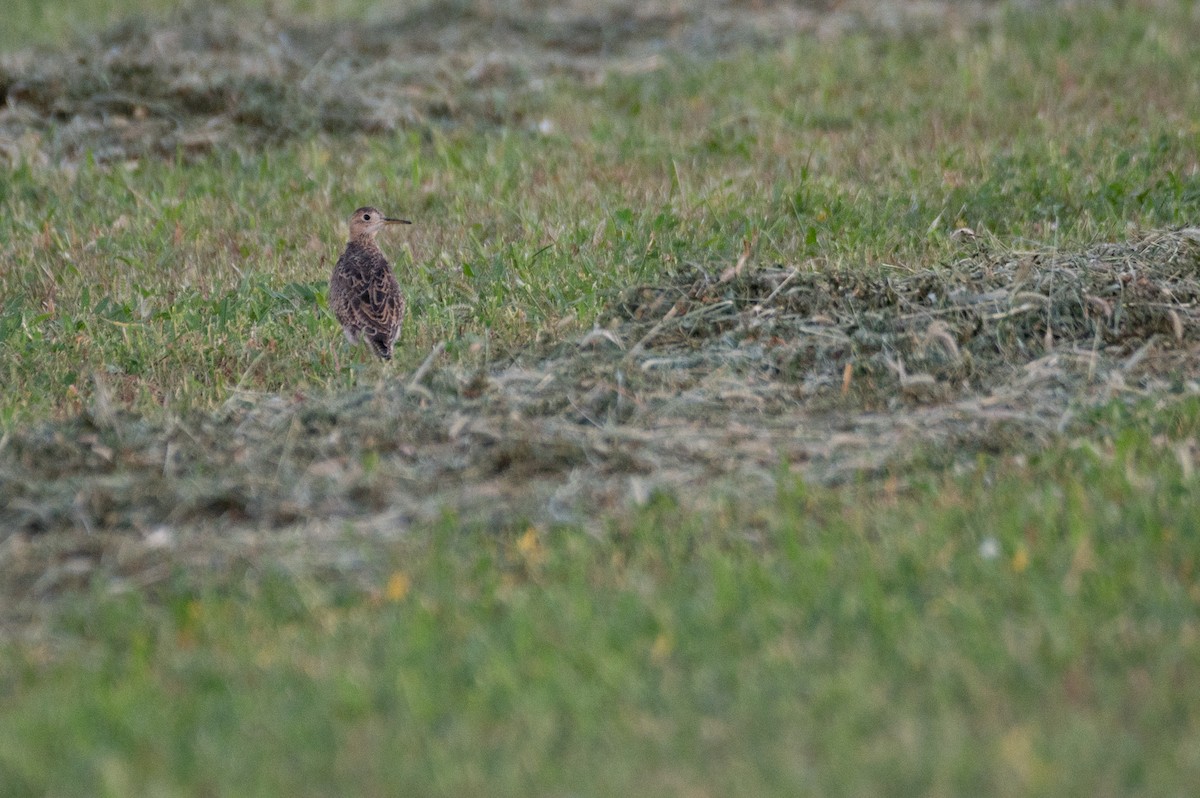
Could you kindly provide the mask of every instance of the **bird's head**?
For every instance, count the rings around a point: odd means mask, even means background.
[[[371,238],[388,224],[411,224],[409,220],[388,217],[374,207],[366,206],[356,209],[349,220],[350,235],[351,239],[366,237]]]

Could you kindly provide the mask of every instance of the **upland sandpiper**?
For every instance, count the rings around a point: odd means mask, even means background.
[[[345,249],[339,258],[330,279],[329,304],[349,341],[355,344],[364,337],[376,355],[385,360],[391,360],[394,344],[399,336],[406,309],[406,301],[389,263],[375,240],[376,234],[386,226],[393,224],[412,224],[408,220],[387,217],[375,207],[359,207],[349,219],[350,237]]]

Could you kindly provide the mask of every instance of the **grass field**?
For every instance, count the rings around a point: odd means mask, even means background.
[[[19,2],[0,37],[0,204],[0,795],[1187,795],[1200,777],[1200,527],[1196,470],[1200,431],[1200,16],[1189,3],[950,7],[932,18],[917,4],[639,10],[527,4],[228,3],[207,12],[125,0],[80,8]],[[412,307],[394,363],[383,367],[344,345],[324,298],[350,209],[369,202],[417,223],[386,240]]]

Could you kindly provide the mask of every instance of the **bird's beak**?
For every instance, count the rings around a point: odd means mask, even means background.
[[[385,217],[384,222],[391,224],[412,224],[412,222],[406,219],[392,218]]]

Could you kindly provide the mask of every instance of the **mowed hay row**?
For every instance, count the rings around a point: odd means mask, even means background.
[[[770,490],[781,461],[811,480],[829,483],[876,474],[922,457],[948,464],[984,451],[1017,451],[1073,428],[1080,413],[1117,398],[1195,394],[1200,286],[1200,231],[1188,228],[1075,252],[1013,251],[980,239],[965,241],[961,259],[930,271],[821,271],[804,264],[707,271],[696,267],[666,284],[633,287],[614,299],[607,321],[569,339],[539,341],[483,370],[471,371],[432,358],[421,370],[340,395],[300,397],[235,393],[219,412],[160,419],[133,417],[99,398],[91,411],[72,421],[13,431],[0,449],[0,529],[32,535],[74,530],[148,533],[159,526],[227,522],[274,528],[323,520],[387,516],[394,526],[437,517],[448,509],[487,523],[519,518],[583,524],[598,510],[619,508],[663,488],[690,497],[711,496],[721,483],[747,495]]]
[[[617,306],[633,322],[663,316],[653,334],[659,349],[669,344],[685,349],[696,334],[703,341],[737,331],[736,343],[759,342],[770,352],[765,367],[803,385],[802,398],[825,398],[837,386],[842,397],[851,392],[867,407],[894,409],[910,399],[959,398],[1010,386],[1016,376],[1034,370],[1059,370],[1066,378],[1083,358],[1089,375],[1131,380],[1145,389],[1163,389],[1179,383],[1178,358],[1195,341],[1200,283],[1200,227],[1173,232],[1155,232],[1131,243],[1101,244],[1082,252],[1005,249],[992,240],[964,239],[969,253],[947,266],[915,272],[892,268],[858,271],[779,266],[717,276],[700,274],[689,284],[634,289]]]
[[[765,5],[735,10],[715,0],[685,4],[631,5],[623,0],[584,3],[510,2],[423,4],[366,20],[323,20],[202,4],[188,7],[163,20],[135,18],[73,44],[69,57],[36,49],[0,56],[0,156],[16,162],[30,157],[43,161],[89,157],[102,162],[147,156],[186,157],[233,145],[253,147],[311,134],[377,133],[458,124],[515,127],[532,124],[548,82],[557,78],[594,83],[610,73],[633,74],[658,69],[669,54],[719,54],[740,47],[766,47],[801,32],[926,25],[944,9],[963,22],[986,15],[986,3],[903,3],[881,10],[866,2],[832,15],[824,4]]]

